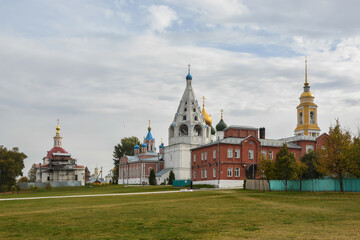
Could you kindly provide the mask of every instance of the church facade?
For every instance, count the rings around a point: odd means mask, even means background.
[[[169,140],[168,145],[164,149],[164,168],[173,171],[176,179],[190,179],[191,175],[191,149],[209,143],[212,137],[211,118],[206,112],[204,102],[203,105],[203,109],[201,110],[192,87],[192,77],[190,73],[190,64],[186,78],[186,87],[172,122],[168,129],[168,138]]]
[[[35,182],[47,182],[52,183],[54,182],[67,183],[71,186],[71,183],[79,182],[83,185],[85,185],[85,167],[81,165],[77,165],[77,159],[72,158],[71,154],[66,151],[62,146],[62,136],[60,135],[60,131],[59,120],[56,129],[56,134],[54,137],[54,146],[47,154],[43,159],[43,163],[33,164],[32,171],[35,172]]]

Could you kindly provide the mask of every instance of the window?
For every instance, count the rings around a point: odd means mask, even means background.
[[[213,178],[216,178],[216,168],[213,168]]]
[[[232,158],[233,157],[233,153],[232,149],[228,149],[227,156],[228,158]]]
[[[240,158],[240,149],[235,149],[235,158]]]
[[[266,151],[264,150],[261,152],[262,156],[266,157]]]
[[[75,181],[78,181],[78,175],[75,175]]]
[[[204,154],[205,153],[201,152],[201,161],[205,160],[204,159]]]
[[[193,108],[193,112],[196,112],[196,108]],[[196,118],[196,120],[197,120],[197,119]]]
[[[232,176],[233,169],[232,168],[228,168],[227,172],[227,176],[229,177],[233,177]]]
[[[201,178],[204,178],[204,172],[205,171],[201,170]]]
[[[215,160],[216,156],[216,149],[214,149],[213,152],[213,157]]]
[[[315,124],[315,116],[313,111],[311,111],[310,114],[310,122],[311,124]]]
[[[207,152],[205,152],[204,157],[205,160],[207,160]]]
[[[299,125],[302,124],[303,124],[303,114],[301,111],[299,114]]]
[[[196,177],[196,171],[194,171],[193,174],[193,178],[195,181]]]
[[[198,120],[197,116],[194,116],[194,120],[197,121],[198,121]]]
[[[204,173],[204,178],[207,178],[207,170],[205,168]]]
[[[271,151],[269,151],[269,159],[272,160],[273,160],[273,152]]]
[[[183,120],[186,120],[186,115],[183,115]]]
[[[235,168],[235,177],[240,177],[240,168]]]
[[[254,151],[253,150],[249,150],[249,159],[254,159]]]
[[[196,161],[196,154],[194,154],[193,158],[194,164]]]
[[[306,145],[306,153],[310,153],[309,152],[314,150],[314,146],[312,145]]]
[[[184,112],[188,111],[187,110],[186,106],[184,109]]]

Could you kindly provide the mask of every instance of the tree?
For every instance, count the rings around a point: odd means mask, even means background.
[[[156,177],[154,169],[151,169],[149,179],[149,184],[152,185],[157,185]]]
[[[349,159],[349,169],[351,174],[358,178],[360,178],[360,132],[359,135],[356,137],[354,137],[350,148]]]
[[[307,171],[308,170],[308,166],[303,162],[299,161],[301,162],[296,162],[295,165],[295,173],[296,177],[300,180],[300,191],[302,191],[302,180],[304,175]]]
[[[126,137],[121,139],[120,143],[114,146],[113,156],[114,166],[113,180],[114,184],[118,184],[119,172],[119,166],[120,160],[123,156],[128,155],[133,155],[134,153],[134,148],[136,144],[140,146],[140,143],[137,137],[131,136],[133,137]]]
[[[18,152],[18,151],[15,147],[13,150],[9,150],[1,146],[0,149],[0,186],[3,191],[8,191],[11,186],[15,185],[16,181],[16,177],[22,175],[22,170],[24,167],[24,159],[28,157],[23,153]]]
[[[170,185],[172,185],[174,180],[175,180],[175,175],[172,170],[171,170],[169,174],[169,178],[168,183]]]
[[[19,180],[18,178],[18,183],[24,183],[29,182],[29,180],[25,175],[23,178],[22,176]]]
[[[285,180],[285,191],[287,191],[287,182],[288,180],[293,178],[296,172],[296,159],[294,154],[289,152],[286,144],[283,144],[276,156],[276,159],[274,163],[273,173],[275,179],[284,180]]]
[[[36,180],[36,166],[37,165],[33,164],[28,173],[28,177],[30,182],[35,182]]]
[[[331,126],[329,130],[329,136],[324,142],[325,149],[320,152],[319,163],[317,168],[319,172],[324,174],[333,175],[337,177],[339,181],[340,185],[340,191],[344,193],[343,183],[343,179],[345,174],[349,172],[348,158],[350,158],[351,140],[352,140],[350,132],[346,130],[341,129],[341,127],[338,119],[337,118],[335,126]]]
[[[319,159],[318,154],[314,151],[312,151],[312,150],[307,153],[301,158],[301,162],[306,165],[306,168],[301,177],[301,178],[306,179],[315,179],[322,178],[324,175],[316,169],[319,163]]]
[[[258,169],[258,175],[259,173],[261,178],[265,178],[267,180],[274,179],[274,162],[268,159],[264,156],[261,156],[260,159]]]

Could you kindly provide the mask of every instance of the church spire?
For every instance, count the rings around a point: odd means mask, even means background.
[[[309,84],[307,80],[307,56],[305,56],[305,81],[304,86],[309,86]]]
[[[54,138],[54,147],[62,147],[62,137],[60,135],[60,130],[59,121],[61,120],[57,119],[56,135]]]

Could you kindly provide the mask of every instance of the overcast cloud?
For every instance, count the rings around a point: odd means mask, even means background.
[[[273,1],[257,0],[249,1],[223,0],[175,1],[171,0],[157,1],[72,1],[24,0],[24,1],[0,1],[0,144],[10,148],[17,146],[29,156],[26,161],[25,176],[33,163],[38,163],[52,147],[57,118],[60,118],[63,147],[93,172],[95,165],[103,166],[106,172],[112,167],[112,149],[123,137],[136,136],[141,139],[146,135],[148,120],[152,122],[152,132],[159,146],[162,137],[167,144],[167,130],[172,120],[184,90],[188,63],[192,65],[193,86],[198,102],[205,95],[207,112],[212,115],[214,126],[220,119],[220,109],[224,109],[224,119],[227,124],[240,124],[266,128],[267,138],[279,138],[291,136],[296,126],[296,111],[304,80],[304,55],[309,56],[308,67],[309,82],[318,107],[319,127],[325,132],[337,117],[343,126],[356,133],[360,126],[360,47],[359,16],[360,1]]]

